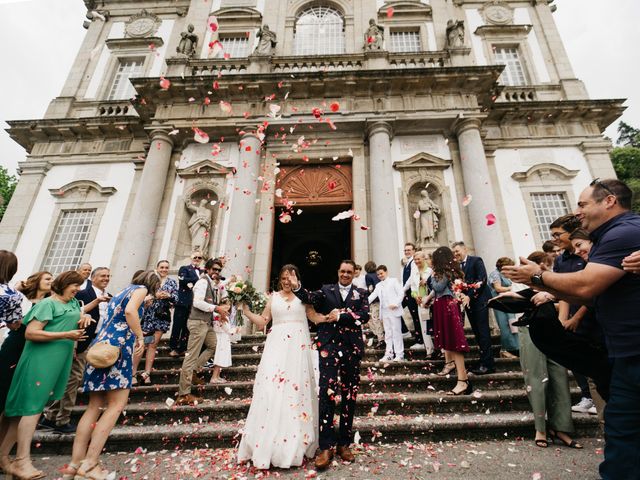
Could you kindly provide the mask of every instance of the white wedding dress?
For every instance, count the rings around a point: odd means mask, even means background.
[[[267,336],[263,352],[254,383],[252,403],[244,426],[238,452],[238,463],[251,460],[254,466],[260,469],[267,469],[271,466],[282,468],[301,466],[304,456],[313,457],[318,445],[318,402],[317,383],[314,369],[315,361],[304,306],[297,297],[288,303],[279,293],[274,293],[271,298],[272,329]]]

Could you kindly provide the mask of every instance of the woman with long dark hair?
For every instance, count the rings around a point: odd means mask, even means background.
[[[438,375],[443,376],[449,375],[455,368],[457,375],[457,382],[454,388],[448,393],[452,395],[471,394],[472,386],[468,378],[464,358],[464,352],[468,352],[469,348],[464,331],[463,320],[460,307],[468,305],[469,299],[465,294],[455,292],[454,282],[464,280],[464,274],[454,256],[452,250],[447,247],[440,247],[432,253],[432,262],[433,274],[430,278],[429,284],[431,291],[424,302],[428,304],[433,300],[433,340],[435,349],[443,349],[445,356],[445,365],[443,369]]]

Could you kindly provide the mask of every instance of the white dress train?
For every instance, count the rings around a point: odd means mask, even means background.
[[[252,401],[243,430],[238,452],[238,463],[251,460],[254,466],[260,469],[267,469],[271,466],[282,468],[301,465],[305,456],[312,457],[318,446],[318,398],[314,356],[304,306],[297,297],[288,303],[279,293],[273,293],[271,302],[272,328],[267,337],[254,384]]]

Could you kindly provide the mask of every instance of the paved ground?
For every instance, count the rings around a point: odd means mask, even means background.
[[[519,439],[514,441],[411,443],[359,446],[357,460],[352,464],[334,463],[333,467],[321,474],[312,470],[312,465],[288,470],[257,471],[235,465],[233,450],[225,449],[189,451],[168,451],[144,453],[140,447],[137,452],[105,455],[103,460],[108,469],[118,471],[110,476],[111,480],[148,479],[228,479],[235,480],[271,478],[298,479],[314,478],[330,480],[355,479],[369,480],[471,479],[512,480],[516,479],[535,480],[567,479],[594,480],[599,478],[597,468],[602,458],[603,441],[598,439],[583,439],[584,450],[575,450],[552,445],[546,450],[536,447],[532,441]],[[69,457],[36,456],[36,467],[46,469],[48,479],[60,478],[57,468],[69,461]]]

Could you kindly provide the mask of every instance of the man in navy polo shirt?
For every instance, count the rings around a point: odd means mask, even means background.
[[[594,244],[589,255],[589,262],[583,270],[572,273],[543,272],[534,264],[523,259],[520,266],[505,267],[505,274],[514,281],[528,284],[539,290],[545,290],[571,303],[594,303],[597,320],[603,330],[610,359],[613,365],[609,402],[605,410],[605,458],[599,469],[603,480],[640,479],[640,374],[640,275],[633,273],[634,253],[640,250],[640,216],[631,212],[632,193],[626,184],[616,179],[602,180],[596,179],[581,193],[576,214],[581,221],[583,228],[590,232]]]

